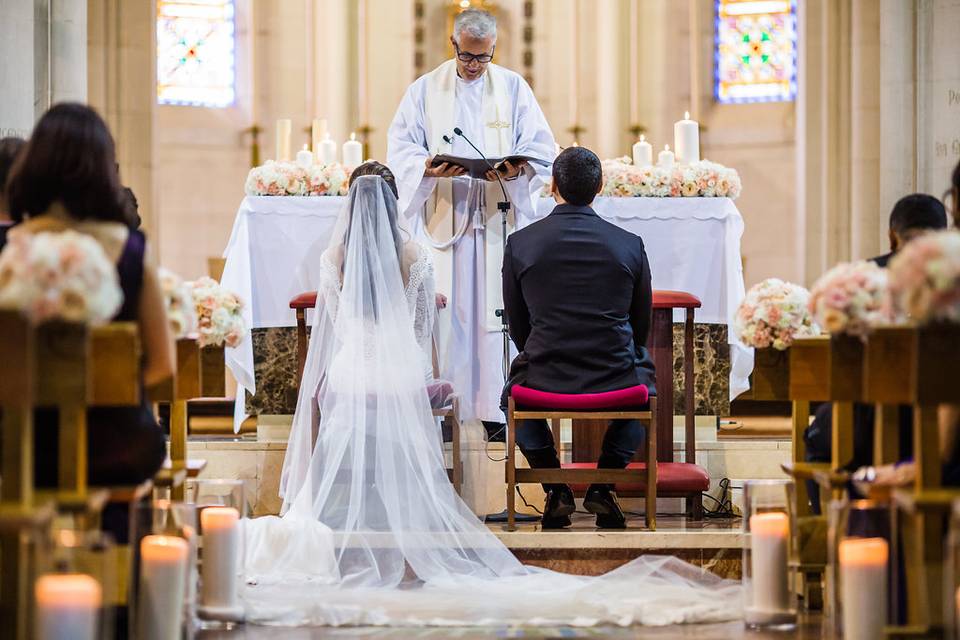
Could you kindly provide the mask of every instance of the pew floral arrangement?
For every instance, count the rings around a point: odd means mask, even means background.
[[[909,315],[912,319],[922,324],[935,321],[960,322],[960,232],[948,230],[923,235],[909,242],[891,259],[889,271],[889,287],[894,308]]]
[[[199,335],[199,343],[200,347],[225,345],[229,347],[236,347],[242,342],[245,331],[242,315],[243,303],[236,295],[222,288],[218,282],[207,276],[186,284],[191,290],[197,321],[197,328]]]
[[[809,308],[816,322],[829,333],[845,333],[863,338],[867,336],[873,326],[891,319],[886,270],[871,262],[861,261],[850,263],[841,263],[829,270],[817,280],[811,290]]]
[[[603,160],[602,165],[604,182],[601,195],[616,197],[727,197],[733,199],[739,197],[741,190],[741,182],[736,170],[706,160],[666,169],[656,166],[636,167],[628,157]]]
[[[18,309],[35,323],[53,320],[92,324],[106,323],[115,315],[123,303],[123,295],[115,265],[109,260],[99,243],[90,236],[72,231],[31,233],[14,229],[9,232],[7,244],[0,255],[0,308]]]
[[[796,338],[817,335],[819,331],[808,309],[810,293],[803,287],[774,278],[770,278],[759,283],[750,288],[735,315],[735,331],[745,345],[756,348],[773,348],[781,351],[787,349]]]
[[[170,326],[175,338],[183,338],[195,331],[197,322],[191,289],[176,273],[162,267],[158,269],[158,274],[166,308],[167,316]]]
[[[349,171],[342,165],[338,163],[323,165],[315,165],[307,170],[292,162],[278,162],[269,160],[264,164],[250,170],[245,185],[245,194],[252,196],[340,196],[348,194]]]

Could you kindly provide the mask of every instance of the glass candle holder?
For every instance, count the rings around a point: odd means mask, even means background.
[[[78,640],[108,639],[114,637],[116,607],[120,604],[117,553],[113,539],[103,532],[66,529],[56,529],[47,541],[41,570],[34,584],[34,637],[40,640],[68,638]]]
[[[129,637],[163,640],[176,640],[193,637],[196,624],[195,605],[196,598],[198,533],[197,510],[193,505],[162,500],[156,500],[131,507],[130,543],[132,575],[129,588],[130,618]]]
[[[197,610],[202,629],[229,629],[244,619],[243,610],[239,598],[239,587],[243,579],[244,542],[242,520],[246,515],[246,500],[243,480],[199,479],[187,483],[187,497],[197,508],[200,525],[200,591]]]
[[[825,621],[832,638],[858,638],[882,637],[884,626],[902,621],[903,614],[901,604],[903,598],[898,561],[898,545],[896,519],[896,511],[889,498],[865,500],[832,500],[828,510],[828,563],[826,575],[827,594]]]
[[[795,485],[792,480],[751,480],[745,482],[743,492],[744,516],[743,521],[744,533],[743,560],[744,621],[748,628],[790,628],[795,626],[797,618],[796,572],[795,553],[791,544],[796,524],[796,515],[793,510]]]

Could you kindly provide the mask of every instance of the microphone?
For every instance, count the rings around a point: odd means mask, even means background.
[[[489,169],[495,173],[503,194],[503,201],[497,204],[498,210],[505,214],[510,210],[510,202],[503,181],[500,176],[499,171],[496,170],[483,153],[463,132],[459,127],[455,127],[453,131],[458,136],[462,137],[480,156]]]
[[[442,136],[443,141],[452,146],[453,142],[450,136],[446,135]]]

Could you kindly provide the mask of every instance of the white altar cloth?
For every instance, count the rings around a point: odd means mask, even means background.
[[[679,290],[698,296],[704,305],[695,312],[697,323],[727,324],[731,352],[730,399],[746,390],[753,365],[753,351],[740,344],[732,325],[735,310],[745,295],[740,248],[743,220],[732,200],[725,198],[600,198],[593,205],[600,217],[642,236],[649,260],[654,289]],[[224,255],[226,262],[221,284],[245,300],[244,317],[247,328],[295,326],[295,314],[289,307],[290,299],[304,291],[297,274],[311,246],[329,236],[346,197],[288,197],[248,196],[241,202]],[[248,337],[238,348],[226,350],[227,364],[241,387],[255,391],[252,340]],[[536,218],[546,217],[555,205],[551,198],[540,198]],[[238,419],[243,406],[243,390],[238,389]],[[676,312],[675,321],[683,321],[683,311]],[[529,224],[530,220],[519,220],[520,227]]]

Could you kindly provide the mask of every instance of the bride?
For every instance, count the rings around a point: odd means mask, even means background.
[[[432,415],[428,386],[435,292],[429,252],[400,227],[394,178],[385,166],[369,162],[354,172],[347,203],[315,271],[318,293],[308,354],[281,480],[282,516],[245,520],[246,548],[244,603],[248,621],[284,625],[512,625],[667,624],[729,620],[740,617],[740,586],[671,557],[643,556],[601,577],[574,576],[522,565],[467,507],[450,484],[443,459],[441,434]]]

